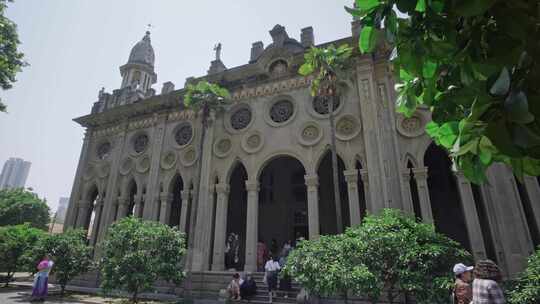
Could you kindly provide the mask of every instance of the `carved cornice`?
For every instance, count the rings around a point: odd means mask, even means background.
[[[264,84],[255,87],[242,89],[235,91],[232,95],[232,99],[235,101],[252,98],[273,95],[301,88],[309,87],[312,77],[298,77]]]

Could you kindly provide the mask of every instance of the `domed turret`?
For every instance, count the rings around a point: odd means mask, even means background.
[[[148,30],[145,35],[132,49],[129,58],[128,63],[134,63],[147,64],[153,67],[155,58],[153,47],[152,48],[150,37],[150,33]]]
[[[151,86],[153,84],[157,82],[157,76],[154,71],[154,65],[155,57],[153,48],[151,44],[150,36],[150,32],[147,31],[141,41],[137,42],[132,49],[127,63],[119,68],[123,79],[121,88],[131,87],[133,89],[146,93]]]

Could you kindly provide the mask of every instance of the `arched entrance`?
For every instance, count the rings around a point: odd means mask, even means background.
[[[470,251],[471,249],[464,215],[461,201],[454,174],[451,169],[452,163],[445,151],[433,143],[428,148],[424,157],[424,163],[428,168],[428,176],[427,180],[434,222],[436,230],[458,242],[465,248]]]
[[[225,264],[225,269],[229,269],[233,268],[239,270],[243,270],[245,262],[246,226],[247,208],[247,196],[246,187],[247,173],[245,168],[242,163],[237,163],[230,177],[229,184],[230,190],[228,199],[227,218],[226,241]]]
[[[135,201],[138,189],[136,182],[132,179],[129,183],[128,190],[128,198],[127,211],[125,215],[126,217],[129,216],[133,216],[135,213],[135,209],[136,201]]]
[[[305,174],[305,170],[301,162],[294,158],[289,156],[281,156],[269,162],[264,168],[259,178],[260,189],[259,194],[258,223],[259,240],[265,243],[270,251],[277,252],[287,240],[294,241],[299,238],[308,238],[307,194],[304,178]]]
[[[92,240],[93,238],[92,233],[95,233],[93,227],[94,227],[94,223],[98,218],[96,213],[96,209],[97,201],[99,193],[97,186],[93,185],[89,191],[87,198],[88,204],[86,208],[88,208],[85,213],[86,218],[84,220],[83,225],[83,229],[86,230],[87,239]]]
[[[334,191],[331,155],[330,151],[328,151],[319,165],[317,173],[319,178],[319,209],[320,231],[321,235],[338,233]],[[347,184],[344,175],[345,165],[341,158],[338,155],[338,175],[341,204],[342,228],[341,230],[344,231],[346,227],[350,227],[350,214],[348,202],[348,197]]]
[[[182,201],[183,179],[178,173],[173,180],[171,192],[172,196],[171,207],[170,215],[168,221],[168,225],[172,227],[180,225],[181,213]]]

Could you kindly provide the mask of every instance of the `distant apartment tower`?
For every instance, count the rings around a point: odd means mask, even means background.
[[[55,222],[58,223],[63,223],[65,218],[66,214],[67,207],[69,203],[69,197],[61,197],[59,200],[59,202],[55,217]]]
[[[0,176],[0,190],[4,189],[21,188],[25,187],[26,180],[28,176],[31,163],[20,158],[9,158],[5,163],[3,167],[2,172]]]

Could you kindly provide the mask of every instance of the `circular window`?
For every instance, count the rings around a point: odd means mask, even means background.
[[[294,106],[292,102],[288,100],[282,100],[273,104],[270,110],[270,117],[273,122],[277,123],[281,123],[285,122],[291,118],[294,113]]]
[[[175,140],[178,145],[180,146],[184,146],[188,144],[191,140],[193,135],[193,131],[191,125],[189,124],[184,124],[177,129],[174,135]]]
[[[316,113],[320,114],[321,115],[326,115],[330,112],[328,111],[329,103],[329,99],[325,97],[317,97],[313,98],[313,107]],[[333,112],[335,113],[338,108],[340,104],[340,98],[338,98],[334,101],[333,108]]]
[[[133,142],[133,148],[136,153],[141,153],[145,151],[148,145],[149,141],[149,139],[147,135],[145,134],[141,134],[137,136],[136,136]]]
[[[231,115],[230,121],[231,127],[235,130],[241,130],[246,128],[250,123],[252,118],[252,114],[249,108],[244,107],[238,110]]]
[[[100,160],[107,158],[111,150],[111,145],[109,142],[105,142],[98,146],[97,151],[97,155]]]

